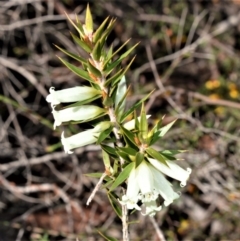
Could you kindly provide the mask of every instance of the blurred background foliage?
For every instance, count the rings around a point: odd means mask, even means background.
[[[190,166],[193,170],[189,183],[182,191],[181,198],[158,214],[155,219],[167,240],[236,240],[240,238],[240,162],[239,158],[240,82],[240,0],[210,0],[206,1],[168,0],[148,0],[108,1],[89,1],[96,27],[109,15],[117,18],[117,23],[106,45],[116,48],[131,37],[126,49],[140,41],[140,45],[134,51],[137,56],[126,77],[131,89],[127,105],[130,106],[155,88],[155,91],[145,105],[152,116],[152,124],[165,114],[164,124],[178,118],[177,122],[162,142],[158,143],[159,149],[183,149],[189,151],[180,155],[180,165],[185,167]],[[70,31],[74,31],[66,19],[65,12],[73,18],[76,13],[83,20],[87,2],[71,0],[9,0],[0,2],[0,231],[2,240],[77,240],[102,240],[97,231],[121,239],[121,223],[115,215],[103,190],[98,193],[90,207],[86,207],[85,203],[97,181],[83,175],[86,173],[104,171],[98,147],[90,146],[79,149],[72,155],[67,155],[62,151],[60,136],[63,129],[59,128],[53,132],[51,110],[45,100],[49,88],[53,86],[59,89],[85,84],[84,80],[80,79],[61,64],[56,55],[63,57],[62,53],[54,47],[53,43],[70,51],[83,55],[82,51],[75,46],[70,36]],[[131,225],[131,240],[159,240],[157,233],[149,219],[136,213],[130,219],[140,221]],[[71,131],[79,131],[89,126],[73,126]],[[123,64],[128,64],[129,58]]]

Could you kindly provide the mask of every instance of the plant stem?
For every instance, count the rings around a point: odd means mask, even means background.
[[[120,137],[119,133],[119,129],[115,113],[113,106],[110,107],[106,106],[105,107],[108,111],[108,113],[110,120],[113,125],[113,132],[115,136],[116,140],[116,145],[119,147],[123,147],[123,144]],[[122,227],[123,237],[123,241],[129,241],[128,219],[128,212],[127,207],[126,205],[122,205]],[[108,95],[109,97],[109,92],[108,88],[104,87],[104,84],[106,80],[105,74],[103,72],[101,68],[98,68],[98,69],[101,73],[101,78],[98,78],[99,83],[101,83],[100,86],[103,92],[104,91],[107,97]],[[96,67],[101,66],[101,63],[97,61],[92,58],[92,60],[95,64]],[[121,170],[124,163],[124,159],[121,157],[119,157],[120,162],[121,166]],[[126,194],[126,191],[123,187],[122,190],[123,195]]]

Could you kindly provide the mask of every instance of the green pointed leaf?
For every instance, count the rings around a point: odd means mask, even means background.
[[[75,35],[71,33],[70,33],[73,39],[76,43],[77,44],[88,53],[91,53],[92,50],[90,46],[82,40]]]
[[[164,150],[160,152],[163,154],[172,155],[176,155],[182,153],[187,152],[187,150]]]
[[[103,101],[103,105],[107,107],[109,107],[113,105],[113,101],[111,97],[106,97]]]
[[[95,45],[92,51],[92,53],[93,59],[99,61],[101,56],[102,50],[102,44],[100,40],[99,40]]]
[[[113,127],[111,126],[110,128],[104,131],[100,134],[96,143],[96,144],[100,144],[111,134]]]
[[[106,183],[101,186],[103,190],[104,189],[109,189],[109,185],[110,187],[114,181],[115,180],[111,179],[110,180],[106,182]]]
[[[83,37],[84,35],[84,34],[83,27],[82,29],[80,23],[79,25],[80,21],[78,23],[79,26],[76,25],[67,14],[65,11],[66,18],[67,17],[70,22],[78,32],[79,34],[79,35]],[[78,19],[76,16],[77,20],[78,20]]]
[[[91,73],[97,77],[102,77],[102,75],[100,71],[95,67],[92,65],[90,61],[88,61],[88,68]]]
[[[154,90],[152,91],[142,99],[132,106],[128,111],[124,113],[122,117],[120,122],[122,123],[126,118],[134,112],[134,110],[135,110],[147,99],[148,99],[153,92]]]
[[[125,74],[128,70],[135,59],[136,56],[134,56],[130,62],[126,67],[121,75],[115,78],[112,82],[112,86],[114,86],[118,84],[119,83],[121,79]]]
[[[115,110],[115,112],[116,116],[121,115],[123,114],[126,104],[126,100],[127,99],[123,98],[127,92],[127,90],[126,79],[124,75],[123,76],[117,86],[117,88],[115,96],[115,102],[114,100],[115,107],[119,107],[117,109],[118,111]],[[121,104],[120,106],[119,103],[122,99],[123,100]],[[119,118],[120,117],[116,118],[119,119]]]
[[[145,110],[144,106],[144,102],[143,101],[142,105],[140,117],[140,135],[142,140],[146,140],[147,139],[148,129],[148,124]]]
[[[141,164],[144,159],[144,154],[139,152],[136,154],[136,164],[135,168],[136,168]]]
[[[123,113],[121,112],[124,111],[126,99],[127,96],[130,90],[130,85],[126,91],[125,90],[124,96],[123,94],[120,100],[119,98],[119,101],[117,105],[115,105],[115,113],[117,117],[117,120],[120,121],[120,119]],[[116,98],[118,97],[115,97],[115,104],[116,102]],[[124,108],[122,108],[123,106]]]
[[[104,234],[100,231],[99,230],[97,231],[99,234],[100,235],[107,241],[116,241],[118,240],[110,236]]]
[[[102,154],[104,165],[106,170],[111,171],[112,169],[110,161],[110,158],[107,152],[105,152],[102,148]]]
[[[80,33],[80,37],[83,38],[85,37],[83,36],[85,36],[83,27],[76,13],[76,24],[79,31],[78,32]]]
[[[116,19],[111,19],[106,30],[102,33],[101,38],[100,38],[102,43],[105,43],[106,39],[114,27],[114,25],[116,21]]]
[[[159,137],[162,137],[166,134],[176,121],[177,120],[175,120],[171,122],[165,126],[159,129],[160,132]]]
[[[133,133],[122,126],[120,126],[122,132],[124,136],[125,137],[133,144],[136,146],[135,140],[134,137],[135,137]]]
[[[107,17],[98,28],[95,32],[93,38],[93,42],[96,43],[101,37],[104,30],[104,28],[109,18],[110,17]]]
[[[122,210],[118,200],[119,199],[115,197],[113,193],[109,193],[107,194],[111,205],[113,208],[115,212],[121,220],[122,217]]]
[[[135,164],[136,163],[132,162],[126,166],[119,175],[116,179],[112,186],[111,187],[109,191],[111,192],[112,191],[118,187],[120,185],[128,178],[130,173],[133,168],[134,168]]]
[[[156,131],[153,135],[149,137],[149,146],[151,146],[158,141],[161,137],[159,137],[160,131]]]
[[[115,55],[128,43],[131,39],[129,39],[123,44],[112,54],[111,55],[109,54],[104,64],[105,67],[110,61],[111,60],[112,60]]]
[[[129,154],[128,156],[125,152],[117,151],[117,155],[123,159],[127,162],[131,162],[131,160],[129,156]]]
[[[62,47],[60,47],[56,45],[54,46],[57,48],[62,52],[74,59],[82,63],[85,63],[86,65],[87,61],[87,60],[81,57],[66,50],[61,48]]]
[[[121,77],[123,74],[124,70],[122,69],[121,68],[118,72],[111,77],[105,81],[104,85],[105,87],[109,86],[112,82],[119,78],[121,78]]]
[[[141,118],[137,117],[137,114],[135,110],[134,112],[135,126],[136,131],[137,130],[140,130],[140,119]]]
[[[137,150],[134,149],[130,147],[118,147],[118,149],[122,152],[126,153],[128,155],[135,156],[137,154]]]
[[[118,65],[121,63],[123,59],[127,57],[139,43],[138,43],[132,47],[123,54],[115,61],[108,65],[109,64],[104,64],[103,70],[108,74]]]
[[[94,81],[90,78],[89,73],[71,64],[67,61],[62,59],[63,58],[58,57],[64,65],[77,75],[84,79],[89,81],[92,82]]]
[[[87,6],[86,12],[85,23],[86,30],[90,31],[88,32],[93,32],[93,21],[91,12],[89,7],[89,3]]]
[[[101,143],[101,148],[111,156],[113,156],[117,157],[117,154],[115,148],[102,144]]]
[[[177,159],[174,157],[174,156],[160,152],[160,154],[166,159],[164,160],[169,160],[173,161]]]
[[[150,147],[149,146],[146,150],[146,151],[148,154],[148,155],[157,160],[161,162],[167,166],[168,166],[168,165],[165,160],[166,160],[165,157],[162,156],[159,152],[154,149]]]
[[[104,174],[102,173],[88,173],[83,175],[94,178],[102,178],[100,177]]]
[[[112,44],[108,51],[105,59],[110,59],[111,61],[111,58],[113,50],[113,47]]]

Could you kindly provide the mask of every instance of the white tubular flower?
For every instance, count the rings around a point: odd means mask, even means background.
[[[163,202],[166,206],[173,202],[173,200],[180,196],[172,189],[172,185],[165,178],[161,172],[160,172],[154,167],[149,163],[144,161],[136,168],[131,171],[128,179],[128,183],[126,195],[123,196],[121,202],[122,204],[126,204],[128,209],[135,209],[139,210],[139,205],[138,207],[137,203],[140,199],[146,208],[146,213],[142,215],[148,215],[152,216],[156,214],[157,211],[161,210],[161,206],[157,207],[156,202],[158,195],[161,195],[165,201]]]
[[[136,169],[134,168],[130,173],[128,180],[128,183],[126,195],[123,196],[121,201],[119,202],[122,204],[126,204],[128,209],[132,209],[141,210],[141,209],[137,204],[137,203],[139,199],[139,192],[140,190],[139,185],[136,179]]]
[[[184,187],[191,173],[191,168],[187,168],[187,170],[185,170],[175,163],[175,162],[167,160],[166,163],[169,165],[167,166],[164,164],[155,159],[149,158],[148,157],[149,162],[157,169],[161,172],[168,176],[181,182],[179,186]]]
[[[111,123],[107,121],[99,123],[99,124],[92,129],[88,130],[82,132],[66,138],[64,136],[64,132],[62,133],[61,140],[64,147],[64,151],[69,154],[74,153],[70,150],[80,147],[90,144],[91,144],[97,141],[97,139],[101,132],[109,128],[111,124]]]
[[[51,87],[49,91],[51,93],[46,97],[46,101],[51,103],[52,106],[59,105],[57,104],[64,103],[68,103],[86,100],[94,97],[101,94],[101,91],[95,89],[91,87],[87,87],[81,86],[79,87],[74,87],[56,91],[55,92],[54,87]]]
[[[55,110],[55,107],[53,107],[53,111],[52,112],[55,120],[54,125],[54,129],[62,124],[62,122],[73,121],[85,121],[96,118],[97,117],[105,112],[105,110],[99,107],[92,105],[81,105],[83,106],[71,107],[58,111]]]

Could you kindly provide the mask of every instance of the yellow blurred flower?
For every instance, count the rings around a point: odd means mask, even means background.
[[[231,89],[229,93],[230,97],[234,99],[238,98],[239,96],[239,91],[236,89]]]
[[[220,96],[217,94],[212,94],[208,96],[210,97],[208,98],[214,99],[212,100],[216,100],[220,99]]]
[[[218,88],[221,84],[219,80],[209,80],[205,83],[205,87],[210,90]]]
[[[237,89],[237,85],[234,83],[228,83],[228,88],[231,90],[236,90]]]
[[[225,113],[225,108],[221,106],[217,106],[219,107],[215,108],[214,112],[219,116],[223,116]]]

